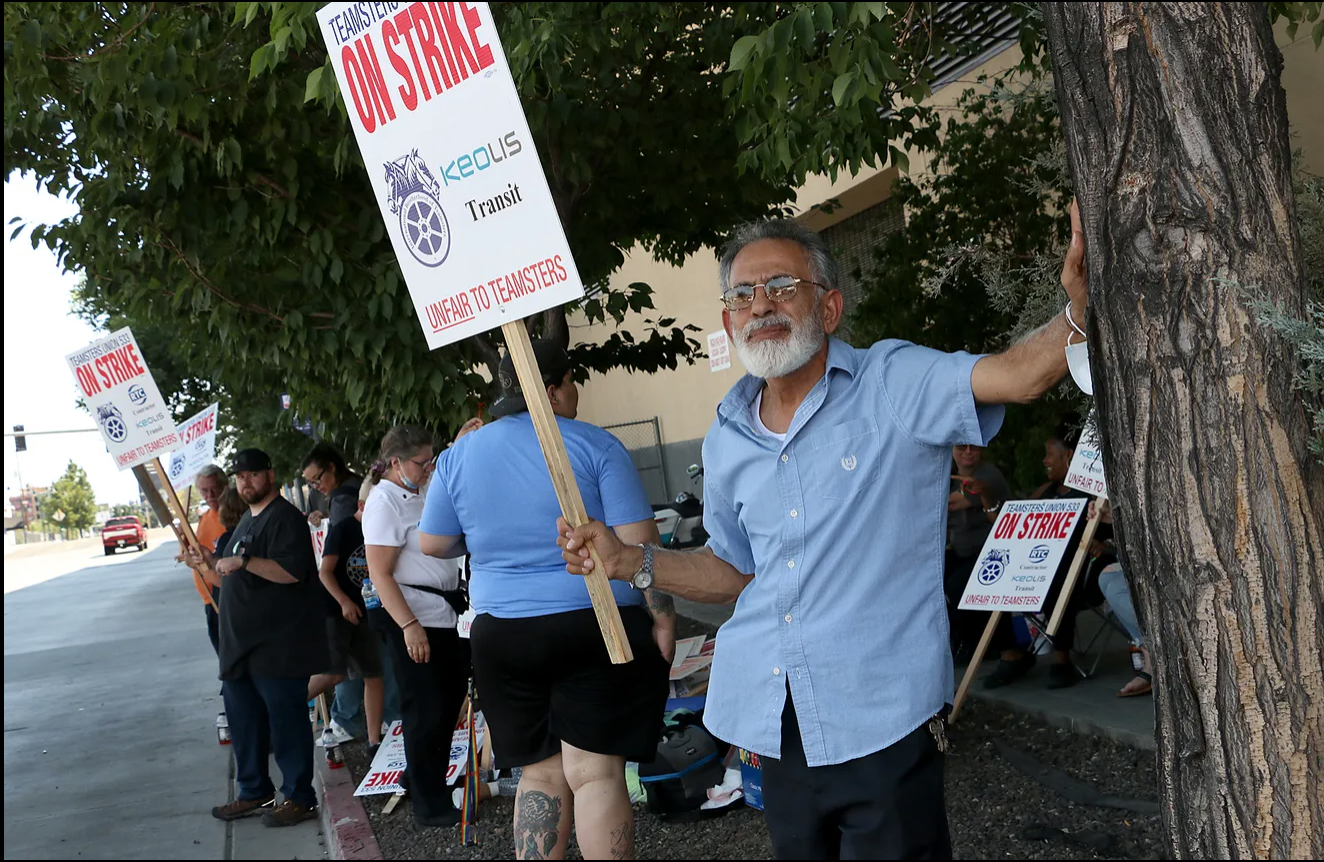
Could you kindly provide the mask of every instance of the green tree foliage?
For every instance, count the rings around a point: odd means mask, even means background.
[[[63,476],[55,482],[50,492],[42,502],[42,511],[46,520],[73,531],[80,531],[91,527],[95,522],[97,508],[95,494],[83,469],[71,460]],[[61,521],[53,520],[57,512],[63,512],[65,518]]]
[[[64,267],[86,273],[79,311],[92,319],[132,325],[155,369],[174,368],[179,416],[209,384],[230,395],[226,422],[242,430],[241,439],[276,449],[295,446],[277,398],[287,391],[300,414],[314,418],[329,439],[355,452],[370,449],[388,424],[407,421],[452,428],[491,393],[479,369],[496,365],[498,344],[483,337],[428,352],[351,133],[313,14],[317,4],[10,3],[5,5],[5,172],[32,171],[49,191],[74,195],[81,215],[64,223],[32,227],[32,241],[55,249]],[[589,319],[622,321],[627,312],[651,309],[651,288],[640,283],[609,290],[606,279],[637,245],[670,262],[713,242],[734,222],[772,212],[792,196],[788,182],[737,170],[740,145],[724,114],[720,68],[741,31],[763,23],[700,4],[531,4],[496,5],[498,25],[581,273],[596,292],[582,307]],[[603,345],[575,351],[586,369],[602,371],[619,365],[649,372],[696,358],[700,347],[683,324],[663,318],[634,333],[620,329]],[[534,329],[554,337],[568,337],[562,312],[534,322]]]
[[[1051,85],[1042,82],[1009,86],[1000,79],[966,91],[958,102],[959,115],[950,118],[931,157],[932,172],[919,181],[903,177],[893,191],[893,201],[906,209],[907,227],[890,235],[876,250],[872,267],[859,274],[864,293],[850,331],[861,345],[894,336],[948,351],[997,352],[1025,327],[1023,321],[1041,321],[1060,309],[1058,270],[1069,231],[1060,214],[1070,200]],[[996,438],[988,457],[1002,466],[1013,486],[1027,491],[1043,483],[1043,443],[1058,424],[1077,422],[1079,394],[1071,383],[1063,383],[1056,398],[1009,410],[1004,431]]]

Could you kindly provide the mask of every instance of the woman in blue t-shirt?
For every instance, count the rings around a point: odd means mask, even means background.
[[[625,780],[626,760],[651,762],[660,738],[676,629],[674,606],[669,596],[616,581],[611,583],[635,661],[613,666],[605,648],[584,578],[568,574],[556,542],[560,506],[509,355],[499,367],[504,396],[491,408],[496,421],[460,440],[440,457],[419,528],[423,552],[436,556],[470,554],[470,598],[477,615],[472,628],[472,652],[476,685],[492,736],[494,757],[501,768],[523,767],[513,816],[517,858],[564,858],[574,806],[575,833],[585,858],[633,858],[634,817]],[[607,431],[575,420],[579,398],[566,351],[550,342],[538,341],[533,347],[588,515],[611,526],[623,542],[657,545],[660,538],[637,471],[625,447]]]

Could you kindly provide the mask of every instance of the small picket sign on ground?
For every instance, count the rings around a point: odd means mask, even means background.
[[[487,3],[440,3],[395,6],[334,1],[316,14],[378,204],[430,349],[500,326],[512,357],[565,519],[576,527],[588,520],[531,346],[523,318],[582,297],[584,291]],[[590,547],[598,568],[585,580],[612,662],[628,662],[633,658],[602,563]]]

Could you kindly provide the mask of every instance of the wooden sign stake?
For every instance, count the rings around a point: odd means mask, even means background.
[[[158,457],[151,462],[162,485],[164,499],[180,523],[179,529],[183,532],[185,540],[191,548],[202,557],[202,551],[200,543],[189,521],[187,512],[183,507]],[[219,610],[211,596],[211,592],[208,588],[205,595],[215,610]],[[210,569],[204,565],[203,570],[206,573]]]
[[[1065,614],[1077,581],[1100,521],[1102,509],[1101,498],[1095,497],[1093,503],[1093,515],[1087,522],[1075,556],[1068,572],[1047,628],[1047,633],[1050,638],[1055,636]]]
[[[138,465],[131,469],[139,484],[141,491],[160,521],[171,526],[180,544],[181,552],[187,548],[187,542],[181,532],[181,528],[174,525],[171,515],[172,511],[152,481],[145,465]],[[197,571],[190,569],[199,587],[199,592],[207,597],[207,601],[216,612],[220,611],[212,596],[209,586]],[[153,462],[165,487],[170,487],[164,473],[161,473],[161,466],[158,458]],[[182,523],[187,524],[187,519],[183,518]]]
[[[1003,614],[1003,611],[993,611],[974,654],[969,664],[953,701],[953,706],[947,720],[949,724],[954,724],[986,652]]]
[[[573,527],[583,526],[589,521],[560,430],[550,404],[526,326],[521,319],[503,325],[502,330],[539,440],[564,518]],[[604,566],[591,542],[588,547],[595,568],[585,579],[599,626],[612,662],[618,664],[630,662],[633,656]]]

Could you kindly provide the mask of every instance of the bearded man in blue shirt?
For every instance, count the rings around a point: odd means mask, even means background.
[[[945,353],[894,339],[859,350],[831,337],[843,314],[835,261],[822,237],[792,220],[762,221],[738,228],[719,261],[724,324],[748,372],[722,401],[703,447],[707,547],[691,553],[625,545],[597,521],[573,530],[562,520],[559,543],[572,575],[593,570],[584,543],[593,541],[608,577],[705,603],[736,603],[733,616],[718,632],[704,722],[715,734],[763,757],[765,818],[778,859],[881,858],[952,858],[943,792],[943,717],[954,690],[943,582],[944,546],[952,445],[987,445],[1002,423],[1004,404],[1038,399],[1065,375],[1068,332],[1082,328],[1088,298],[1079,215],[1072,204],[1072,238],[1060,278],[1070,300],[1063,312],[1002,354]]]

